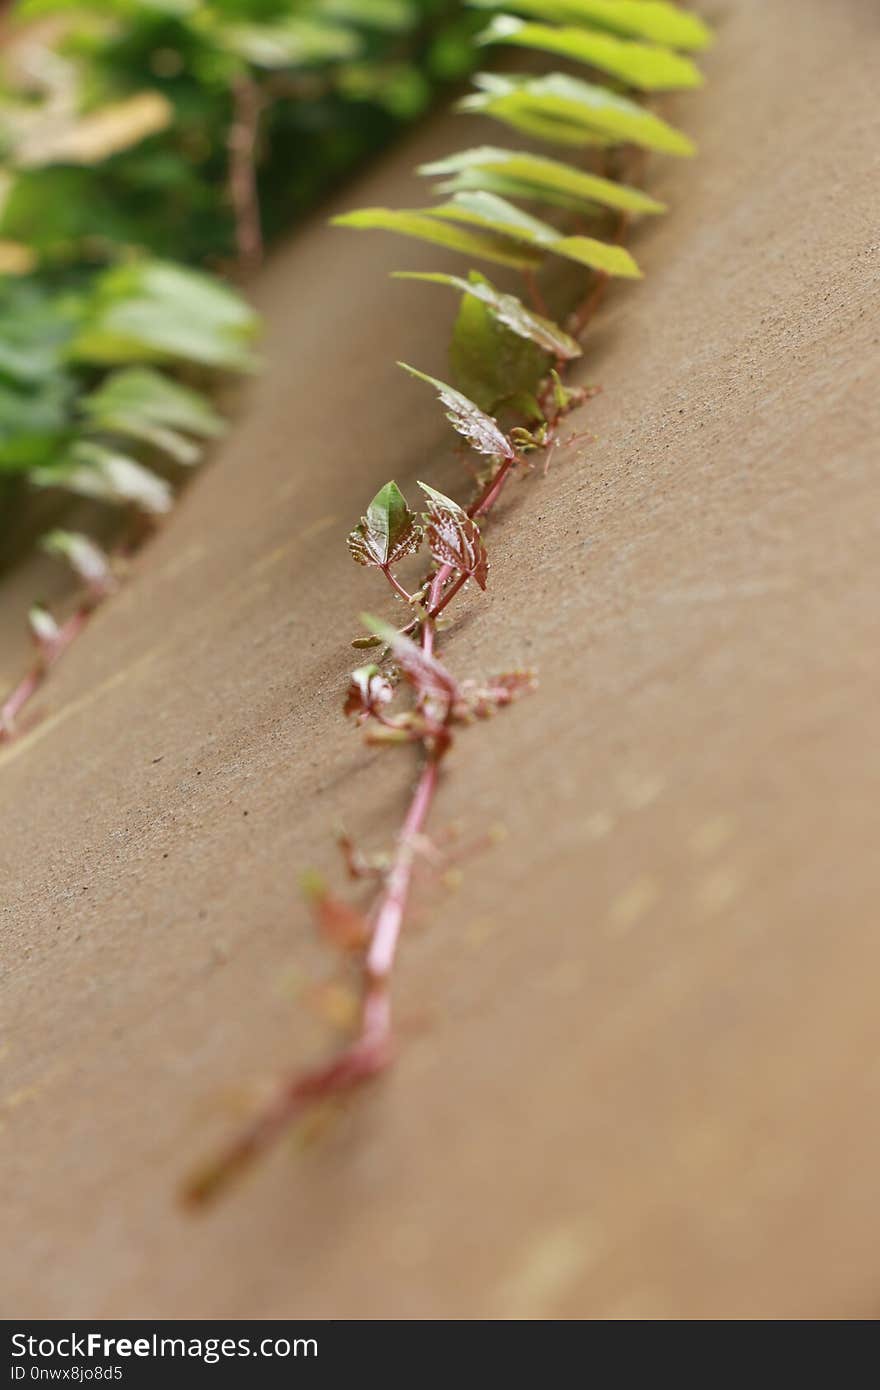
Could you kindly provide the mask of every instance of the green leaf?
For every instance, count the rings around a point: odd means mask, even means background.
[[[488,192],[475,191],[457,193],[451,201],[433,208],[433,216],[472,223],[482,228],[522,239],[531,245],[575,261],[612,276],[627,278],[641,278],[641,273],[635,260],[625,248],[585,236],[561,236],[556,228],[529,215],[506,200]]]
[[[456,386],[484,410],[492,414],[504,405],[522,413],[523,402],[532,398],[554,359],[530,340],[517,335],[494,315],[487,304],[469,293],[461,301],[454,327],[450,349],[452,378]],[[471,283],[477,287],[480,281],[472,274]]]
[[[394,481],[389,481],[372,499],[366,514],[348,536],[347,543],[353,558],[358,564],[386,568],[418,550],[422,540],[422,531],[415,514],[410,510],[402,493]]]
[[[505,150],[497,147],[485,146],[463,151],[444,159],[421,166],[417,172],[429,177],[456,174],[457,180],[442,187],[442,192],[453,192],[461,188],[485,188],[489,191],[528,197],[556,205],[591,210],[596,204],[631,213],[661,213],[666,207],[640,190],[577,169],[563,162],[530,153]],[[492,178],[500,181],[499,186],[492,185]]]
[[[468,232],[433,218],[434,209],[412,211],[381,208],[366,208],[331,218],[333,225],[359,228],[388,230],[517,269],[534,269],[540,262],[540,257],[518,246],[508,238]]]
[[[682,156],[694,153],[694,143],[663,120],[636,103],[603,87],[560,73],[535,78],[483,73],[473,79],[480,90],[459,102],[460,110],[482,112],[492,115],[513,126],[547,138],[573,144],[599,144],[632,143],[645,148]]]
[[[446,411],[447,418],[453,426],[478,453],[494,457],[498,456],[513,461],[516,457],[515,450],[494,419],[478,407],[473,401],[451,386],[400,361],[398,365],[413,376],[430,384],[435,388]]]
[[[571,360],[581,355],[582,350],[579,344],[552,321],[527,308],[516,296],[499,291],[484,277],[473,274],[469,281],[454,275],[437,272],[393,272],[393,278],[415,280],[446,285],[479,300],[496,320],[520,338],[530,340],[545,352],[560,360]]]
[[[633,87],[648,91],[695,88],[702,85],[702,76],[692,61],[667,49],[572,27],[560,27],[531,23],[506,15],[500,15],[476,38],[479,44],[506,43],[558,54],[606,72]]]
[[[711,40],[710,31],[699,17],[663,0],[570,0],[468,0],[473,7],[484,9],[502,9],[562,23],[595,25],[613,32],[667,44],[671,47],[696,51],[705,48]]]

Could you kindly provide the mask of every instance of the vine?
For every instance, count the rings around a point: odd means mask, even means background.
[[[385,1070],[395,1053],[390,983],[411,893],[412,876],[445,759],[460,727],[489,716],[533,688],[534,673],[515,669],[481,683],[459,681],[436,656],[440,617],[467,584],[486,589],[490,566],[481,528],[512,475],[529,467],[528,453],[555,444],[561,419],[590,392],[562,385],[561,373],[582,351],[579,343],[612,277],[639,279],[641,271],[620,240],[631,216],[662,212],[662,205],[620,179],[621,153],[652,151],[688,156],[693,143],[630,94],[696,87],[701,75],[684,51],[704,48],[709,32],[696,16],[662,0],[508,0],[507,8],[541,22],[496,14],[477,42],[506,43],[564,55],[603,75],[602,84],[566,75],[478,74],[460,109],[482,112],[532,136],[599,152],[602,168],[588,171],[541,155],[486,146],[461,152],[419,171],[442,179],[447,202],[413,211],[370,207],[334,219],[338,225],[391,230],[520,271],[531,306],[472,271],[467,279],[443,273],[416,273],[404,277],[447,286],[462,294],[450,352],[456,383],[451,386],[401,363],[407,372],[435,388],[451,425],[479,461],[477,495],[466,508],[423,482],[426,509],[416,514],[394,481],[385,483],[347,539],[355,562],[379,571],[411,615],[401,627],[364,614],[368,634],[352,645],[377,649],[377,659],[351,674],[344,707],[374,745],[415,746],[420,764],[409,804],[388,861],[370,862],[343,844],[351,873],[378,877],[373,904],[363,913],[335,897],[316,879],[308,885],[319,927],[335,947],[356,953],[360,963],[360,1011],[353,1037],[325,1063],[282,1079],[268,1104],[184,1189],[190,1204],[204,1203],[271,1144],[309,1106],[325,1097],[348,1093]],[[569,312],[566,330],[548,317],[539,273],[550,255],[588,267],[591,276]],[[541,220],[508,200],[513,197],[543,204],[577,219],[572,229]],[[398,567],[424,547],[431,565],[414,590],[407,589]],[[498,0],[471,0],[480,9],[498,9]],[[406,687],[411,698],[399,708],[398,687]]]

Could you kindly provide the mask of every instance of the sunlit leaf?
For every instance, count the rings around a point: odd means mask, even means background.
[[[402,493],[394,481],[390,481],[378,492],[369,505],[366,514],[348,536],[347,543],[353,558],[361,565],[386,568],[418,550],[422,540],[422,531],[415,513],[410,510]]]
[[[557,205],[592,210],[595,204],[632,213],[658,213],[665,210],[664,205],[641,191],[578,169],[563,162],[533,154],[487,146],[467,150],[420,167],[418,172],[429,177],[455,175],[457,179],[440,190],[453,192],[460,188],[485,188],[489,191],[527,197]]]
[[[701,74],[691,60],[670,50],[573,27],[559,27],[527,22],[508,15],[500,15],[495,18],[484,32],[477,36],[477,42],[482,44],[505,43],[551,52],[587,64],[593,68],[606,72],[633,87],[648,91],[693,88],[702,85]]]
[[[480,90],[460,101],[460,109],[488,113],[518,128],[569,144],[601,144],[629,143],[675,155],[691,155],[694,151],[693,143],[686,136],[640,105],[604,87],[561,73],[534,78],[483,73],[473,79]]]
[[[540,264],[540,257],[533,252],[512,242],[509,238],[475,233],[449,224],[432,216],[433,209],[412,211],[381,208],[366,208],[332,218],[333,225],[367,229],[388,230],[517,269],[530,269]]]
[[[641,273],[633,257],[624,247],[607,243],[587,236],[561,236],[556,228],[528,214],[497,195],[481,191],[457,193],[450,201],[433,209],[434,216],[468,223],[521,238],[531,245],[575,261],[612,276],[627,278],[640,278]]]
[[[699,17],[666,0],[467,0],[475,8],[508,10],[549,21],[574,24],[580,22],[632,37],[649,39],[681,49],[698,50],[706,47],[710,41],[710,31]]]
[[[487,553],[478,527],[459,504],[423,482],[418,483],[428,500],[428,509],[424,516],[426,538],[433,557],[438,565],[449,565],[457,574],[470,576],[484,591],[487,583],[489,564]]]
[[[478,453],[514,460],[516,456],[513,447],[494,419],[478,407],[474,402],[451,386],[400,361],[398,365],[412,375],[432,385],[437,392],[451,424]]]
[[[543,351],[560,360],[571,360],[581,355],[582,350],[579,344],[551,320],[530,310],[515,296],[498,290],[484,277],[474,274],[468,281],[458,276],[436,272],[393,272],[394,278],[423,281],[445,285],[481,301],[495,319],[519,337],[531,341]]]

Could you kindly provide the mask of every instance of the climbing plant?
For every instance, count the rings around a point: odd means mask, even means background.
[[[393,480],[382,485],[347,538],[353,561],[384,576],[403,621],[363,615],[364,634],[352,643],[372,656],[351,673],[343,708],[375,746],[414,748],[419,762],[412,794],[392,851],[374,859],[343,843],[349,871],[373,879],[376,891],[366,912],[354,908],[311,875],[307,886],[319,926],[329,941],[359,962],[360,1007],[354,1034],[328,1061],[282,1078],[266,1106],[186,1187],[191,1203],[209,1199],[317,1100],[351,1091],[384,1070],[395,1053],[390,981],[411,894],[413,871],[445,760],[462,727],[485,718],[533,689],[534,673],[517,669],[476,680],[460,680],[437,655],[442,624],[454,598],[470,585],[484,591],[491,578],[491,559],[483,526],[511,477],[529,467],[531,454],[555,445],[561,421],[589,392],[563,383],[563,371],[582,354],[581,339],[611,278],[638,279],[642,272],[622,242],[629,219],[665,210],[631,181],[646,152],[688,157],[693,143],[647,104],[654,93],[697,87],[702,79],[690,54],[706,47],[710,35],[698,16],[664,0],[512,0],[477,35],[478,46],[508,45],[562,56],[580,71],[479,72],[459,109],[479,112],[535,140],[587,155],[587,163],[533,150],[481,144],[421,168],[424,176],[439,179],[442,201],[414,209],[366,208],[335,218],[337,226],[391,230],[521,275],[522,296],[492,283],[481,271],[408,273],[406,281],[442,286],[460,296],[450,351],[452,385],[400,363],[411,377],[434,390],[452,428],[471,454],[477,490],[466,506],[421,482],[422,504],[412,505]],[[545,293],[555,261],[573,264],[578,281],[555,296],[566,301],[561,325],[550,316]],[[416,583],[406,577],[418,553],[426,559]],[[494,0],[475,0],[478,9],[499,10]]]

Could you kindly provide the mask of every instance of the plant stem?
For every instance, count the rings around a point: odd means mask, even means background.
[[[395,592],[409,604],[413,603],[413,597],[399,582],[388,567],[382,566],[382,571],[388,582]]]
[[[234,213],[239,268],[246,275],[259,268],[263,257],[262,229],[256,175],[256,146],[264,101],[259,86],[250,76],[243,75],[236,78],[233,84],[233,118],[227,137],[229,160],[229,191]]]
[[[350,1091],[383,1071],[394,1057],[390,981],[410,895],[416,840],[425,824],[433,802],[439,776],[439,764],[445,748],[434,746],[427,750],[375,912],[373,929],[363,968],[363,993],[359,1030],[354,1039],[327,1063],[309,1072],[298,1074],[283,1083],[265,1108],[213,1163],[196,1175],[184,1189],[183,1198],[190,1205],[203,1205],[278,1139],[309,1103]],[[424,623],[423,646],[427,652],[433,641],[433,622]]]

